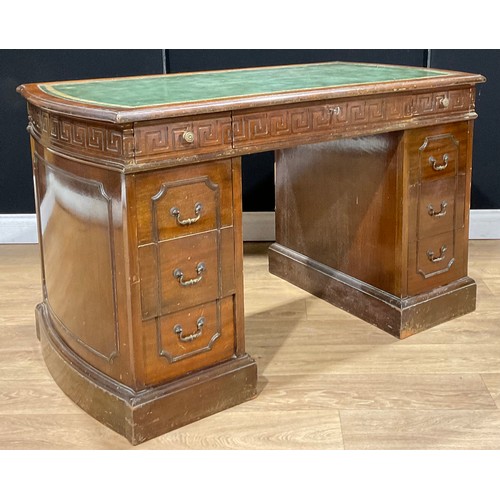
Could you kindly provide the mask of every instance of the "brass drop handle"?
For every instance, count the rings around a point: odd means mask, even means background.
[[[194,133],[191,131],[185,131],[182,136],[183,140],[188,143],[193,143],[195,139]]]
[[[440,253],[439,257],[435,257],[433,252],[432,250],[428,250],[427,252],[427,256],[430,261],[434,263],[436,263],[441,261],[445,259],[445,254],[447,250],[447,248],[444,244],[440,249]]]
[[[182,326],[178,324],[174,326],[173,330],[176,335],[178,335],[180,342],[190,342],[194,340],[202,335],[202,330],[205,323],[205,317],[200,317],[197,321],[197,330],[189,335],[185,335]]]
[[[446,213],[447,205],[448,205],[447,201],[443,200],[441,203],[441,207],[440,211],[436,212],[434,209],[432,204],[428,205],[428,214],[432,217],[442,217],[447,214]]]
[[[198,283],[202,280],[206,268],[205,263],[201,262],[197,264],[196,268],[197,277],[184,281],[184,274],[181,269],[177,268],[173,271],[173,275],[178,281],[181,286],[190,286],[194,285]]]
[[[429,157],[429,162],[432,167],[435,171],[441,171],[447,168],[448,164],[449,157],[447,153],[442,156],[443,163],[439,165],[437,164],[437,160],[432,156]]]
[[[172,207],[170,211],[171,215],[176,218],[177,223],[182,226],[190,225],[198,221],[201,216],[201,212],[203,207],[201,203],[197,202],[194,207],[195,217],[191,218],[183,219],[180,218],[180,210],[176,207]]]

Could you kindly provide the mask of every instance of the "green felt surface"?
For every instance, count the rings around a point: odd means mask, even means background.
[[[349,85],[434,77],[446,75],[445,72],[427,69],[340,63],[319,64],[231,71],[165,75],[136,78],[123,78],[107,80],[93,80],[39,85],[41,89],[48,94],[79,102],[96,104],[106,107],[135,108],[139,107],[180,103],[284,92],[305,89],[317,89]]]

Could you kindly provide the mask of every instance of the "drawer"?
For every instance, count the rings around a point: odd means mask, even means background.
[[[233,139],[235,147],[257,147],[271,144],[288,143],[304,143],[318,138],[341,134],[351,131],[364,131],[373,127],[378,131],[392,127],[397,128],[398,123],[405,123],[411,119],[421,117],[427,119],[436,116],[458,112],[468,112],[473,106],[473,97],[468,89],[458,89],[453,91],[443,92],[425,92],[420,94],[404,93],[389,95],[320,101],[313,104],[299,104],[258,108],[251,111],[245,110],[233,112]],[[433,144],[436,156],[436,166],[440,166],[441,157],[438,152],[443,145]],[[450,167],[453,162],[449,159]]]
[[[444,134],[426,137],[423,144],[419,149],[420,171],[420,177],[422,180],[427,179],[434,179],[455,176],[458,170],[457,166],[459,156],[458,152],[459,144],[452,134]]]
[[[418,202],[418,239],[424,238],[453,230],[455,226],[455,201],[457,194],[457,177],[447,177],[447,178],[435,181],[425,181],[421,184]],[[463,224],[463,212],[462,215],[462,221],[456,221]]]
[[[187,117],[183,119],[176,119],[137,123],[134,130],[135,157],[138,163],[153,161],[157,158],[163,160],[173,157],[177,158],[185,156],[192,156],[196,154],[230,151],[232,147],[231,118],[230,113],[221,113],[199,117]]]
[[[231,160],[223,160],[180,168],[174,168],[152,173],[137,174],[135,178],[137,226],[138,240],[139,244],[170,239],[215,229],[220,227],[232,225],[232,214],[233,210],[232,193]]]
[[[469,126],[468,121],[409,130],[405,131],[406,153],[408,157],[410,185],[426,180],[435,180],[465,174],[467,169]]]
[[[436,287],[445,285],[466,275],[466,269],[467,265],[465,253],[466,247],[463,230],[457,230],[422,239],[414,242],[409,246],[408,273],[408,293],[412,295],[431,290]]]
[[[139,246],[141,305],[143,320],[161,316],[234,293],[235,286],[234,267],[234,229],[230,227],[180,238]]]
[[[235,335],[233,305],[233,297],[228,297],[221,300],[214,301],[168,315],[156,321],[149,321],[148,337],[145,344],[145,358],[146,384],[158,383],[219,363],[232,357],[235,351]]]

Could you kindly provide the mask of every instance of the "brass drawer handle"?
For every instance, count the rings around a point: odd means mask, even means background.
[[[194,133],[191,131],[185,131],[182,136],[183,140],[188,143],[193,143],[195,139]]]
[[[432,156],[430,156],[429,161],[430,164],[435,171],[441,171],[447,168],[448,164],[449,157],[447,153],[442,156],[443,163],[440,165],[437,164],[437,160]]]
[[[435,263],[439,262],[445,259],[445,255],[447,250],[447,248],[444,244],[440,249],[440,253],[439,257],[435,257],[433,252],[432,250],[428,250],[427,252],[427,256],[430,261],[434,263]]]
[[[178,268],[173,271],[173,275],[178,281],[181,286],[191,286],[196,284],[200,282],[203,277],[202,273],[206,270],[206,266],[203,262],[199,262],[196,267],[196,272],[198,277],[194,278],[184,281],[184,275],[181,269]]]
[[[194,340],[202,335],[202,331],[205,321],[205,317],[200,317],[197,321],[197,330],[189,335],[184,334],[182,326],[178,324],[174,326],[173,330],[175,334],[179,336],[179,340],[182,342],[190,342]]]
[[[180,210],[176,207],[172,207],[170,211],[171,215],[176,218],[177,223],[182,226],[190,225],[196,223],[200,219],[201,215],[202,208],[203,208],[201,203],[197,202],[194,207],[195,217],[191,218],[183,219],[180,218]]]
[[[439,212],[435,211],[432,204],[428,205],[428,214],[432,217],[441,217],[445,215],[446,215],[447,203],[447,201],[442,201],[441,204],[441,208]]]

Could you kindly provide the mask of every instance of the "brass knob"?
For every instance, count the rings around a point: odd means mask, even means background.
[[[194,133],[191,131],[185,131],[182,136],[183,140],[187,142],[188,143],[193,143],[195,138]]]
[[[447,108],[449,106],[449,102],[450,102],[448,97],[443,97],[440,101],[440,107],[445,108]]]
[[[328,106],[328,111],[332,114],[337,116],[340,115],[341,111],[341,110],[340,106],[330,106],[329,108]]]

